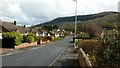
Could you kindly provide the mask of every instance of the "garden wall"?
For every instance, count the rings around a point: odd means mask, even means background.
[[[26,47],[35,46],[37,45],[37,42],[34,42],[30,43],[23,43],[19,45],[15,46],[15,49],[26,48]]]
[[[87,68],[92,67],[92,65],[85,53],[82,49],[83,48],[80,48],[77,50],[79,63],[81,67]]]

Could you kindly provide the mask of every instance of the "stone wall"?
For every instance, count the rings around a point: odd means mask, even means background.
[[[15,46],[15,49],[26,48],[26,47],[35,46],[37,45],[37,42],[32,42],[34,43],[23,43],[19,45]]]
[[[80,68],[84,67],[89,68],[87,67],[92,67],[92,65],[85,53],[82,48],[78,48],[77,52],[78,54],[78,58],[80,66],[83,66]]]

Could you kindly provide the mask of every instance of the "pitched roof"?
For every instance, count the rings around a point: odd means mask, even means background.
[[[21,34],[24,34],[31,31],[30,30],[29,28],[25,28],[21,26],[17,26],[17,28]]]
[[[17,28],[16,25],[15,26],[12,22],[8,22],[2,21],[3,22],[0,22],[1,27],[2,26],[3,29],[3,27],[7,30],[11,32],[12,31],[16,31]],[[2,30],[2,31],[3,31],[4,30]]]

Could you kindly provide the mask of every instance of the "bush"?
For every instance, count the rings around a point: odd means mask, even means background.
[[[107,66],[112,65],[116,66],[114,65],[119,66],[120,64],[120,32],[119,35],[117,31],[111,31],[113,30],[109,31],[110,30],[106,31],[104,36],[103,39],[99,40],[102,42],[100,42],[98,47],[96,49],[96,56],[98,65],[109,65]]]
[[[22,43],[23,39],[23,35],[22,37],[19,33],[15,32],[3,32],[2,34],[3,40],[2,41],[4,46],[2,47],[6,46],[4,47],[14,47],[14,45],[18,45]]]
[[[62,40],[61,39],[61,38],[55,38],[54,41]]]
[[[50,41],[54,41],[55,37],[54,36],[50,36]]]
[[[27,35],[23,35],[23,42],[26,42],[26,38],[29,37]]]
[[[31,33],[30,33],[26,36],[28,37],[29,36],[33,36],[34,37],[34,41],[40,40],[39,39],[35,34]]]
[[[90,35],[85,33],[81,34],[79,36],[80,39],[90,39]]]
[[[34,34],[32,33],[27,34],[29,35],[23,35],[23,42],[29,42],[25,40],[27,39],[26,38],[30,36],[34,37],[34,41],[39,41],[40,39],[40,37],[38,37]]]
[[[28,36],[26,39],[26,41],[30,43],[35,41],[35,38],[32,36]]]

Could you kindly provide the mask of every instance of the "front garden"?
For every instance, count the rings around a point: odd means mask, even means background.
[[[61,40],[61,38],[56,38],[53,36],[45,36],[47,37],[38,36],[34,35],[36,34],[30,33],[26,35],[21,35],[20,33],[14,32],[3,32],[2,35],[3,39],[2,40],[2,47],[5,48],[15,48],[17,46],[21,46],[30,45],[28,46],[32,45],[30,46],[35,45],[37,45],[47,43],[54,41]],[[35,44],[31,44],[32,43],[33,43]],[[35,42],[36,42],[37,43],[35,43]]]
[[[91,62],[93,66],[104,66],[112,68],[111,67],[115,68],[113,67],[118,67],[120,64],[120,32],[115,30],[107,30],[105,31],[104,32],[104,36],[100,38],[94,39],[85,39],[81,38],[83,39],[79,39],[78,38],[77,43],[79,46],[80,47],[85,51],[86,55],[89,59]]]

